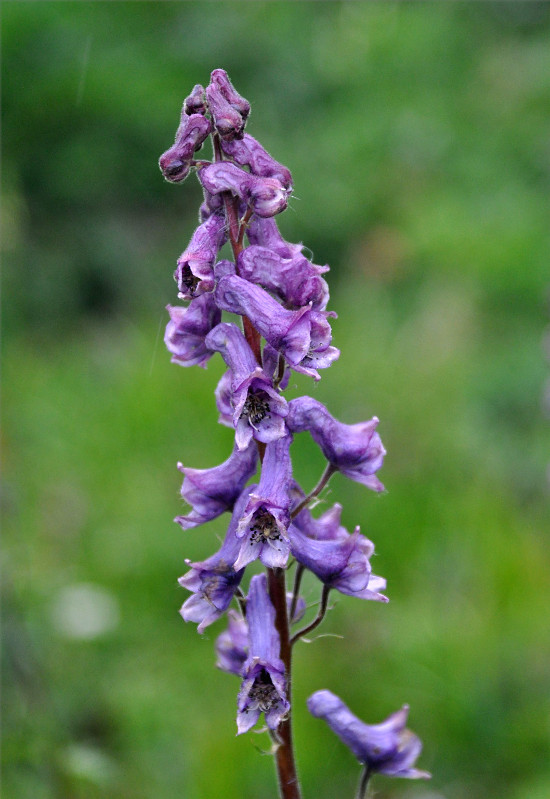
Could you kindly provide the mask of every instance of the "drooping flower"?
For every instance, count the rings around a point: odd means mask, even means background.
[[[268,595],[266,574],[252,576],[247,600],[246,613],[249,635],[249,644],[248,657],[242,668],[243,680],[239,694],[237,719],[238,735],[246,732],[254,726],[263,711],[268,728],[275,730],[291,708],[286,696],[286,684],[284,664],[280,658],[280,639],[275,626],[275,611]]]
[[[207,110],[204,87],[200,84],[196,84],[190,94],[185,98],[184,105],[184,112],[189,115],[194,114],[205,114]]]
[[[159,159],[159,166],[166,180],[175,183],[182,182],[187,176],[190,170],[190,163],[193,158],[195,151],[199,150],[206,139],[212,131],[211,121],[199,113],[188,115],[185,103],[182,110],[180,124],[176,133],[174,145],[165,152]]]
[[[217,659],[216,666],[223,671],[241,676],[242,674],[242,668],[247,658],[248,652],[248,626],[245,618],[241,617],[235,610],[229,610],[227,614],[228,616],[228,627],[218,637],[216,641],[216,647]]]
[[[308,698],[307,703],[309,711],[316,717],[324,719],[333,731],[351,750],[358,760],[371,771],[387,775],[414,779],[431,777],[428,772],[418,770],[412,767],[420,753],[422,748],[421,740],[406,727],[409,706],[405,706],[378,725],[367,725],[357,718],[337,696],[328,690],[320,690]]]
[[[247,449],[240,450],[235,446],[231,455],[226,461],[215,467],[207,469],[197,469],[185,467],[178,462],[178,468],[184,475],[180,496],[193,507],[189,514],[177,516],[174,520],[184,529],[190,529],[213,519],[220,515],[225,511],[231,510],[242,491],[246,483],[255,472],[257,465],[257,448],[253,442]]]
[[[211,74],[211,81],[206,90],[206,95],[210,112],[217,131],[223,141],[231,141],[234,137],[238,139],[242,137],[247,118],[250,112],[250,105],[247,100],[237,93],[230,81],[224,69],[215,69]]]
[[[216,666],[224,671],[242,676],[242,668],[247,658],[249,649],[248,626],[245,618],[232,609],[227,612],[228,620],[228,627],[218,637],[216,641],[217,662]],[[306,603],[303,597],[298,597],[292,619],[289,618],[289,623],[293,624],[302,619],[306,611]],[[289,615],[294,594],[287,592],[287,610]]]
[[[199,181],[210,194],[215,195],[221,192],[229,192],[234,196],[246,201],[257,215],[263,217],[271,217],[286,209],[288,202],[288,192],[276,178],[260,177],[244,171],[232,162],[226,161],[209,164],[201,167],[198,172]]]
[[[222,141],[222,150],[241,166],[248,166],[252,174],[262,177],[276,178],[286,190],[290,191],[292,187],[292,179],[290,171],[283,165],[276,161],[262,146],[258,141],[245,132],[241,140],[235,139],[231,141]]]
[[[274,218],[264,218],[253,215],[248,223],[247,236],[250,244],[266,247],[282,257],[286,259],[290,259],[301,254],[303,249],[303,245],[290,243],[283,239]],[[316,267],[322,271],[327,271],[329,267]]]
[[[273,386],[271,381],[257,362],[253,353],[244,336],[237,326],[231,323],[220,323],[206,336],[206,345],[209,349],[220,353],[231,372],[231,397],[230,402],[233,408],[233,422],[236,432],[236,442],[239,449],[245,449],[253,438],[266,444],[283,436],[286,431],[284,419],[288,412],[287,402]]]
[[[179,584],[193,593],[183,604],[180,613],[185,621],[198,622],[198,632],[202,633],[204,629],[218,619],[228,608],[241,581],[245,569],[235,570],[233,566],[238,553],[240,544],[235,534],[243,509],[248,499],[248,492],[246,488],[236,502],[224,541],[219,551],[204,561],[200,562],[185,561],[191,570],[178,579]]]
[[[295,559],[317,576],[323,584],[340,592],[358,598],[386,602],[387,598],[379,592],[386,584],[384,579],[372,575],[369,559],[374,551],[374,545],[361,534],[358,526],[351,535],[343,528],[331,539],[315,539],[306,535],[292,524],[288,532],[291,545],[291,552]]]
[[[221,312],[215,303],[214,296],[210,293],[202,295],[191,301],[187,308],[168,305],[167,309],[170,316],[170,320],[167,325],[164,340],[168,350],[172,353],[172,362],[184,366],[198,365],[205,368],[207,362],[213,353],[205,344],[205,337],[221,320]]]
[[[339,350],[330,345],[331,339],[331,329],[327,320],[327,316],[335,316],[334,312],[326,312],[314,311],[309,305],[293,311],[285,309],[263,289],[235,275],[222,278],[215,289],[216,302],[221,309],[237,314],[247,316],[258,331],[274,348],[281,352],[294,370],[311,376],[319,380],[318,368],[327,368],[339,355]]]
[[[296,309],[311,303],[313,310],[321,311],[325,309],[329,299],[328,285],[318,271],[319,267],[314,266],[306,257],[300,254],[290,258],[284,258],[269,248],[252,245],[240,252],[237,262],[238,274],[250,282],[260,285],[280,298],[288,307]]]
[[[177,261],[177,266],[174,277],[178,285],[180,299],[192,299],[206,292],[212,291],[215,285],[214,272],[214,264],[218,251],[224,243],[226,236],[226,221],[223,213],[212,213],[204,222],[197,227],[188,246]]]
[[[290,521],[290,500],[289,490],[292,474],[292,468],[289,449],[292,440],[291,436],[287,435],[266,445],[260,481],[257,489],[252,490],[237,529],[237,537],[241,539],[241,547],[234,567],[238,569],[259,558],[263,564],[269,568],[283,567],[287,563],[290,548],[287,532]]]
[[[379,420],[375,417],[368,421],[350,425],[340,422],[333,417],[322,403],[305,395],[289,402],[289,413],[286,420],[288,428],[293,432],[309,431],[313,438],[317,443],[330,464],[351,479],[361,483],[378,492],[383,491],[384,487],[374,473],[381,468],[386,453],[379,436],[375,431]]]

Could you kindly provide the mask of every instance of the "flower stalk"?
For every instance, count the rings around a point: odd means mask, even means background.
[[[221,356],[227,368],[215,391],[220,423],[235,429],[233,451],[221,465],[202,470],[177,464],[184,477],[180,496],[191,508],[175,518],[184,531],[217,519],[224,538],[220,549],[202,562],[185,561],[190,570],[178,581],[191,594],[179,611],[185,621],[196,622],[199,633],[225,615],[229,626],[216,639],[217,667],[242,679],[237,698],[237,734],[248,733],[262,716],[273,741],[280,799],[301,799],[292,735],[292,652],[294,644],[326,619],[330,590],[358,598],[386,603],[385,580],[372,574],[370,562],[375,546],[356,529],[351,534],[341,524],[341,506],[337,504],[316,518],[310,509],[336,471],[378,493],[384,489],[377,475],[386,454],[377,430],[378,418],[350,425],[336,420],[322,403],[306,395],[289,401],[284,396],[292,371],[320,380],[320,370],[330,367],[340,354],[332,344],[328,284],[322,276],[330,267],[313,264],[303,253],[303,245],[286,242],[274,218],[286,209],[292,189],[292,174],[245,131],[251,104],[236,91],[224,70],[215,68],[206,89],[197,84],[185,99],[174,143],[158,160],[166,181],[180,184],[194,171],[204,192],[197,229],[177,262],[175,274],[179,296],[187,306],[170,306],[165,342],[175,364],[205,367],[212,356]],[[318,691],[307,701],[311,714],[324,719],[365,766],[356,799],[363,799],[372,772],[408,777],[428,776],[412,768],[421,742],[404,727],[407,712],[404,708],[381,725],[365,726],[329,691]],[[300,433],[311,435],[327,461],[319,482],[307,495],[293,477],[291,449]],[[323,585],[318,613],[293,634],[291,628],[307,611],[300,589],[305,571]],[[195,157],[207,139],[211,139],[213,160]],[[220,250],[229,240],[233,260],[219,259]],[[287,594],[287,571],[295,568],[293,593]],[[248,566],[259,561],[264,571],[249,578]],[[222,321],[222,311],[233,315],[234,321]]]

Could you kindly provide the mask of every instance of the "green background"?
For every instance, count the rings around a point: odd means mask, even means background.
[[[176,188],[162,181],[156,159],[172,142],[183,98],[196,82],[207,83],[211,69],[223,66],[254,109],[247,130],[294,173],[295,196],[278,222],[287,240],[305,242],[317,263],[330,263],[334,341],[343,354],[318,384],[296,377],[297,393],[312,393],[347,423],[377,415],[388,454],[381,476],[388,490],[381,497],[336,475],[323,502],[342,501],[346,527],[357,525],[378,547],[373,569],[388,579],[389,606],[338,597],[319,638],[297,647],[294,699],[298,758],[305,799],[351,799],[359,772],[351,754],[304,706],[309,693],[325,686],[338,694],[366,721],[377,723],[406,702],[411,705],[410,724],[426,744],[418,765],[434,772],[431,784],[377,778],[376,797],[544,799],[550,795],[550,678],[547,440],[544,393],[547,373],[548,195],[550,180],[550,5],[537,3],[355,3],[5,2],[2,7],[4,287],[4,795],[16,799],[276,797],[267,735],[234,737],[237,679],[215,670],[213,646],[221,621],[202,638],[176,612],[187,595],[176,583],[187,558],[204,558],[216,549],[226,518],[185,534],[170,520],[182,510],[176,461],[207,468],[228,457],[233,434],[217,424],[212,392],[223,365],[214,358],[206,371],[172,366],[162,343],[166,303],[177,303],[172,271],[193,230],[201,194],[195,178]],[[315,446],[302,436],[294,443],[295,473],[306,488],[313,486],[324,464]],[[305,585],[308,602],[319,599],[314,582]]]

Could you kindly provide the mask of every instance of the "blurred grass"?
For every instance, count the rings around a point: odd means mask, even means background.
[[[322,632],[337,634],[298,648],[295,673],[296,739],[305,796],[351,797],[357,775],[351,754],[303,708],[306,696],[320,686],[336,691],[367,721],[378,722],[405,701],[411,704],[411,726],[426,742],[421,764],[435,773],[429,786],[379,779],[378,797],[543,799],[550,792],[549,749],[547,433],[542,410],[547,291],[550,94],[550,7],[544,3],[446,4],[342,3],[7,3],[3,5],[4,395],[4,792],[18,799],[138,797],[276,796],[265,737],[234,738],[236,681],[212,668],[216,626],[202,640],[176,613],[184,598],[175,581],[189,559],[207,557],[224,531],[222,521],[185,535],[170,522],[180,508],[177,462],[206,467],[227,458],[232,433],[217,425],[212,391],[222,366],[186,371],[171,365],[162,345],[163,306],[176,300],[171,272],[193,229],[200,192],[191,180],[178,190],[162,182],[155,161],[172,140],[182,99],[194,83],[207,81],[210,69],[223,65],[254,108],[248,130],[293,171],[296,197],[279,222],[286,237],[311,247],[316,263],[330,262],[335,341],[343,355],[317,386],[296,377],[297,391],[312,392],[348,423],[378,414],[388,455],[382,476],[389,492],[378,498],[336,475],[324,502],[342,501],[346,526],[358,524],[377,545],[375,571],[388,579],[389,606],[377,607],[340,597]],[[67,588],[83,583],[117,601],[119,623],[96,637],[79,640],[58,617]],[[306,487],[314,484],[323,463],[315,446],[300,436],[294,445],[296,474]]]

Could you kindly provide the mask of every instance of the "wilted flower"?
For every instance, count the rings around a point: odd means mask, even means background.
[[[430,773],[411,768],[423,748],[420,739],[405,727],[409,708],[405,706],[378,725],[367,725],[354,716],[341,699],[328,690],[322,690],[313,694],[307,701],[308,708],[312,715],[324,719],[331,728],[350,749],[360,762],[373,772],[377,772],[390,776],[404,777],[413,779],[430,777]]]
[[[191,299],[203,293],[212,291],[215,285],[214,274],[214,265],[218,251],[224,243],[226,236],[226,224],[225,217],[219,213],[213,213],[201,224],[197,227],[187,248],[178,260],[174,277],[178,285],[180,299]]]
[[[292,179],[290,171],[284,166],[271,157],[258,141],[246,133],[241,140],[235,139],[231,141],[222,141],[222,150],[241,166],[248,166],[252,174],[263,177],[276,178],[286,190],[290,191],[292,187]]]
[[[183,181],[188,175],[191,161],[195,151],[201,148],[203,143],[211,132],[212,128],[211,122],[204,116],[200,114],[187,115],[185,102],[181,115],[181,121],[176,134],[174,145],[159,158],[159,166],[166,180],[176,183]]]
[[[329,300],[328,284],[320,275],[320,267],[316,267],[304,256],[300,254],[290,258],[284,258],[269,248],[251,245],[241,252],[237,261],[238,272],[240,276],[253,283],[258,284],[275,295],[291,308],[297,308],[310,304],[313,310],[324,310]]]
[[[213,195],[223,192],[229,192],[234,196],[246,201],[257,215],[263,217],[271,217],[286,209],[288,202],[288,192],[276,178],[260,177],[244,171],[230,161],[210,164],[199,169],[198,176],[201,183],[208,192]]]

